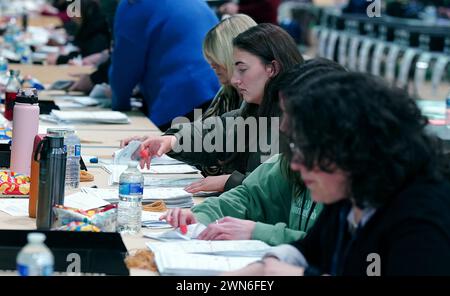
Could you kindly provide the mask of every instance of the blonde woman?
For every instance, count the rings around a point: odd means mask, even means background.
[[[203,45],[203,53],[206,59],[211,66],[219,80],[222,86],[208,109],[203,115],[203,119],[213,116],[219,116],[231,110],[239,109],[242,101],[241,97],[235,88],[231,84],[230,80],[233,74],[234,66],[232,40],[238,35],[251,27],[256,26],[256,22],[249,16],[242,14],[237,14],[223,20],[209,31],[206,36]]]
[[[203,53],[205,58],[211,66],[219,80],[222,86],[214,98],[210,106],[204,113],[202,117],[204,119],[214,116],[219,116],[230,111],[241,108],[242,98],[236,89],[231,85],[231,79],[234,70],[233,47],[233,39],[241,33],[258,24],[249,16],[242,14],[237,14],[223,20],[211,29],[207,34],[204,40],[203,47]],[[181,125],[177,125],[177,128],[173,127],[167,130],[163,136],[151,137],[154,141],[159,143],[161,147],[170,146],[170,141],[177,132],[181,129]],[[206,176],[214,176],[222,174],[219,164],[216,166],[202,166],[202,170]],[[129,141],[136,139],[143,141],[150,138],[146,136],[138,136],[122,140],[122,146],[127,145]],[[187,157],[196,162],[196,158],[203,156],[193,153],[187,156],[184,152],[183,161]],[[225,177],[220,176],[212,179],[211,182],[215,182],[224,183],[220,179]],[[177,158],[175,154],[170,156]]]

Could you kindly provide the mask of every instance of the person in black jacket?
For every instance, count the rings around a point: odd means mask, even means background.
[[[111,42],[111,35],[106,17],[102,13],[98,4],[95,0],[83,0],[80,2],[81,14],[81,18],[73,18],[73,21],[79,25],[74,36],[73,44],[79,48],[79,50],[71,52],[66,55],[50,56],[47,61],[50,64],[66,64],[71,60],[81,55],[83,58],[110,48]]]
[[[450,187],[447,168],[448,160],[444,158],[439,141],[424,130],[428,119],[422,115],[414,101],[403,90],[389,88],[382,80],[368,75],[351,73],[334,73],[319,78],[304,85],[282,91],[285,110],[289,120],[287,132],[290,136],[292,153],[291,168],[300,173],[314,200],[326,204],[320,218],[305,238],[291,245],[282,245],[267,254],[264,260],[259,263],[251,265],[233,274],[310,275],[450,275]]]

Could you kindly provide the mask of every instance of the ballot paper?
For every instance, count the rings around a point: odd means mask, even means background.
[[[44,120],[54,120],[58,122],[65,122],[88,123],[99,123],[122,124],[126,124],[130,122],[129,118],[126,114],[116,111],[93,111],[89,112],[81,111],[68,111],[52,110],[52,111],[49,117],[40,117]]]
[[[193,183],[202,180],[202,177],[199,177],[195,175],[184,178],[177,178],[173,177],[167,178],[158,178],[151,175],[144,175],[144,185],[147,186],[165,187],[178,188],[184,188]]]
[[[123,148],[116,150],[113,154],[113,164],[118,165],[127,165],[132,160],[140,160],[141,156],[140,155],[140,149],[142,142],[137,140],[133,140],[128,143],[128,145]],[[153,157],[151,160],[151,166],[162,165],[168,165],[185,164],[178,160],[172,158],[164,154],[160,157]]]
[[[65,195],[64,202],[64,206],[83,210],[89,210],[99,208],[107,205],[110,204],[110,203],[92,194],[91,194],[84,192],[79,192],[74,194],[66,196]]]
[[[100,104],[99,100],[88,96],[73,96],[68,95],[64,96],[54,96],[57,101],[57,105],[61,107],[61,105],[67,104],[68,102],[72,102],[72,103],[81,107],[95,106]]]
[[[184,164],[183,162],[170,157],[164,154],[160,157],[155,157],[151,159],[151,166],[162,165],[171,165]]]
[[[0,211],[2,211],[12,216],[21,217],[28,217],[29,213],[28,212],[28,207],[29,201],[28,199],[12,198],[3,198],[1,199],[0,200]]]
[[[198,223],[199,224],[193,224],[187,225],[187,232],[188,233],[184,234],[181,233],[179,228],[167,231],[155,232],[148,233],[144,234],[145,237],[154,239],[162,241],[187,240],[196,239],[201,232],[206,229],[206,226]]]
[[[189,165],[185,164],[174,164],[172,165],[162,165],[150,166],[150,168],[145,168],[143,169],[139,167],[139,170],[144,174],[193,174],[201,172],[197,169]]]
[[[146,168],[142,170],[139,166],[139,169],[144,175],[144,179],[146,175],[151,175],[162,174],[160,175],[169,174],[196,174],[200,171],[193,167],[186,164],[174,164],[172,165],[160,165],[150,166],[150,169]],[[110,185],[119,183],[120,175],[127,169],[127,165],[110,165],[106,164],[102,167],[110,174],[109,183]],[[152,185],[151,183],[147,185]]]
[[[147,242],[146,244],[149,249],[154,252],[168,251],[172,252],[192,254],[204,254],[228,256],[235,256],[239,257],[243,256],[248,257],[260,257],[272,249],[268,244],[259,240],[203,240],[190,239],[190,240],[163,242]],[[197,223],[192,225],[198,225]]]
[[[144,189],[142,202],[146,203],[150,203],[161,200],[165,203],[168,208],[174,208],[179,207],[188,208],[193,206],[194,202],[191,194],[180,188],[172,188],[150,187],[145,187]],[[110,202],[118,202],[119,200],[118,189],[112,188],[89,188],[85,187],[80,190],[85,193],[95,196],[103,200]]]
[[[156,212],[142,211],[142,217],[141,215],[142,225],[144,227],[154,229],[164,229],[171,228],[173,227],[164,220],[160,220],[160,217],[165,214],[166,214],[166,210],[165,212]]]
[[[194,276],[209,276],[218,275],[221,273],[240,269],[260,259],[259,257],[239,257],[221,256],[198,254],[189,254],[164,251],[164,252],[155,252],[155,260],[158,270],[161,275]]]
[[[136,140],[129,142],[128,145],[114,152],[113,157],[113,164],[116,165],[128,165],[129,162],[136,159],[139,155],[138,149],[139,150],[140,150],[141,142]]]
[[[107,94],[109,90],[109,86],[105,83],[101,84],[96,84],[90,93],[89,96],[93,98],[108,98],[108,94]]]
[[[155,260],[159,273],[163,275],[189,275],[193,276],[210,275],[216,275],[226,271],[230,271],[242,268],[251,263],[261,259],[265,253],[266,253],[272,248],[262,241],[252,240],[206,241],[196,240],[189,240],[185,241],[161,242],[148,242],[147,245],[155,254]]]
[[[84,106],[80,104],[72,101],[60,101],[56,102],[56,104],[60,109],[64,109],[77,108],[83,107]]]

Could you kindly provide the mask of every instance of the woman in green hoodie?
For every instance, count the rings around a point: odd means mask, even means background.
[[[292,172],[289,166],[290,160],[290,151],[285,148],[286,152],[282,155],[277,155],[262,164],[247,177],[241,185],[217,197],[210,198],[190,209],[172,209],[162,218],[167,220],[174,227],[196,223],[200,223],[209,226],[199,235],[199,239],[210,240],[255,239],[274,245],[293,242],[304,237],[307,232],[317,219],[323,206],[313,202],[308,191],[302,182],[299,174]],[[300,85],[317,76],[334,71],[345,71],[342,67],[335,63],[324,59],[314,59],[294,67],[281,77],[278,88],[281,96],[287,86]],[[285,120],[281,120],[280,130],[285,134],[290,129]]]

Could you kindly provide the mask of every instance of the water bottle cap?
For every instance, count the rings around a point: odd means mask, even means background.
[[[45,137],[48,138],[49,142],[50,149],[51,148],[63,148],[64,146],[64,137],[60,136],[53,135],[49,135]]]
[[[17,93],[17,95],[15,101],[16,103],[33,104],[37,104],[38,102],[38,94],[37,89],[33,88],[27,88],[23,89],[20,89]]]
[[[137,167],[139,163],[138,161],[129,161],[128,164],[128,168],[137,168]]]
[[[36,232],[32,232],[34,233],[30,233],[27,235],[27,239],[29,243],[42,243],[44,242],[46,238],[45,234]]]
[[[47,134],[51,135],[55,135],[65,137],[70,134],[75,133],[75,130],[72,128],[48,128],[47,130]]]

